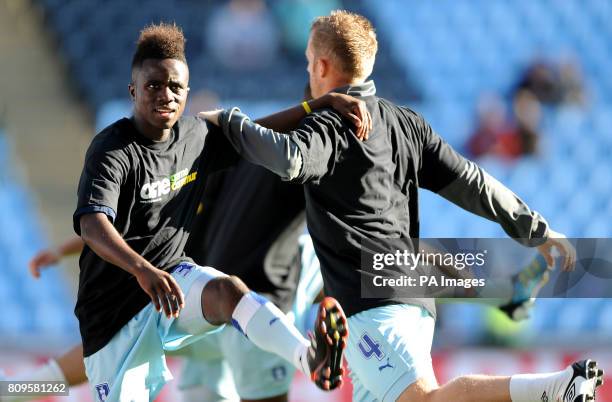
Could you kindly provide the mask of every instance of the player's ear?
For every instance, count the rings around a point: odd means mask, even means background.
[[[319,58],[317,63],[319,72],[318,73],[321,78],[325,77],[329,74],[331,66],[329,60],[325,58]]]
[[[131,82],[128,86],[128,90],[130,94],[132,100],[135,100],[135,88],[133,84]]]

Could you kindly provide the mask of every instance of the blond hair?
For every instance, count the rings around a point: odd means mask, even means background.
[[[316,55],[323,55],[332,58],[337,68],[350,79],[366,79],[372,72],[378,45],[375,31],[370,21],[363,16],[343,10],[335,10],[330,15],[316,18],[311,27],[311,42]]]

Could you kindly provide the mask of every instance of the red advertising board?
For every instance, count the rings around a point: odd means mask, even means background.
[[[565,367],[574,360],[590,357],[598,360],[600,366],[609,373],[606,378],[606,382],[598,394],[598,402],[612,402],[612,349],[598,349],[579,352],[565,352],[557,350],[527,351],[516,351],[497,349],[485,349],[476,348],[469,349],[442,351],[434,353],[433,358],[436,374],[439,382],[443,383],[461,374],[474,373],[505,375],[516,373],[556,371]],[[303,376],[299,375],[295,379],[291,389],[290,402],[349,402],[351,398],[351,385],[349,380],[341,390],[328,393],[322,392],[315,387]],[[27,357],[3,354],[0,358],[0,366],[9,374],[30,368],[45,361],[43,357]],[[70,396],[40,399],[44,402],[94,402],[86,385],[71,390]],[[176,381],[172,381],[164,389],[161,395],[157,398],[157,402],[175,402],[180,401],[180,393],[176,387]],[[176,377],[180,376],[180,363],[175,359],[170,359],[169,364]]]

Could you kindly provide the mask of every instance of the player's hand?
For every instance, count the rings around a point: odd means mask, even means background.
[[[184,307],[184,296],[179,286],[176,281],[168,272],[152,267],[139,271],[136,275],[136,279],[143,290],[148,294],[156,309],[159,313],[163,309],[165,315],[169,318],[173,316],[178,318],[180,310]]]
[[[223,109],[216,109],[218,110],[205,111],[199,112],[198,115],[199,117],[204,119],[217,126],[221,125],[220,124],[219,121],[220,115],[223,111]]]
[[[367,140],[370,132],[372,129],[372,119],[364,101],[345,94],[335,93],[329,93],[323,96],[328,98],[329,106],[330,106],[352,122],[356,128],[356,136],[361,140]]]
[[[567,240],[566,236],[562,234],[549,229],[548,236],[548,240],[542,245],[537,247],[539,251],[545,259],[549,267],[554,267],[554,258],[552,252],[553,248],[557,250],[563,259],[562,266],[562,271],[571,271],[575,269],[576,257],[576,251],[573,245]]]
[[[37,279],[40,278],[40,273],[42,269],[54,264],[58,263],[61,259],[61,255],[57,252],[53,250],[49,249],[47,250],[43,250],[39,252],[30,260],[29,265],[29,270],[32,276]]]

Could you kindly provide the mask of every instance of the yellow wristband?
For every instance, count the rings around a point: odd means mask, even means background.
[[[307,101],[303,101],[305,102],[302,102],[302,106],[306,113],[308,114],[312,113],[312,111]]]

